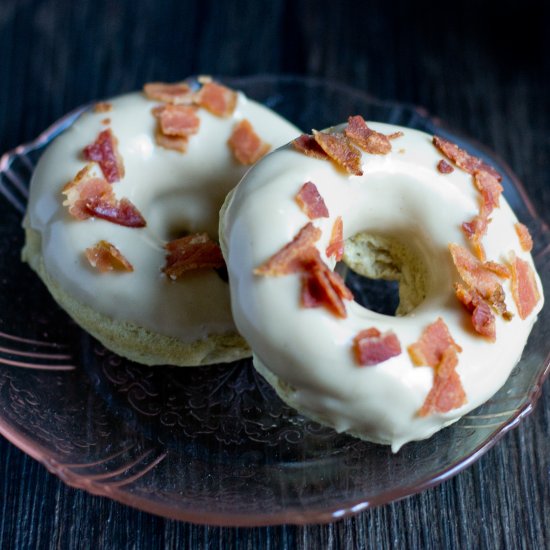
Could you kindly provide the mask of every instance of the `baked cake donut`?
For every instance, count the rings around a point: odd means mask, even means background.
[[[446,140],[410,129],[365,121],[356,115],[346,125],[300,137],[258,162],[226,200],[220,219],[221,246],[227,263],[235,323],[252,348],[254,364],[287,403],[317,421],[366,440],[391,445],[395,452],[408,441],[425,439],[486,401],[502,386],[520,357],[543,301],[541,285],[529,252],[532,244],[527,228],[520,224],[501,193],[500,176],[491,167]],[[379,314],[358,304],[342,278],[333,270],[339,259],[364,277],[399,280],[400,304],[395,316]]]
[[[231,314],[228,286],[217,238],[219,210],[228,191],[238,182],[250,165],[269,150],[299,135],[299,130],[271,110],[215,82],[204,79],[202,87],[192,88],[185,83],[172,85],[157,83],[145,85],[143,93],[134,93],[96,104],[50,145],[38,163],[32,178],[25,224],[26,242],[22,255],[42,279],[56,300],[78,323],[110,349],[133,360],[146,364],[200,365],[233,360],[251,355],[248,346],[236,331]]]

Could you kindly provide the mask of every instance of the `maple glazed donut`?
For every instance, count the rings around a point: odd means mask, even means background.
[[[270,150],[299,135],[299,130],[271,110],[222,85],[203,78],[201,87],[192,88],[186,84],[147,83],[143,93],[133,93],[94,105],[50,145],[38,163],[31,182],[29,202],[25,219],[26,241],[22,256],[43,279],[55,299],[78,323],[110,349],[133,360],[146,364],[200,365],[233,360],[251,355],[245,341],[238,335],[231,316],[228,286],[217,235],[219,210],[228,191],[235,186],[251,164]]]
[[[253,350],[254,365],[287,403],[317,421],[375,443],[390,444],[395,452],[406,442],[426,438],[490,398],[504,383],[520,357],[543,301],[541,284],[529,252],[532,244],[527,228],[518,221],[501,193],[500,176],[488,165],[445,140],[415,130],[365,121],[357,115],[346,124],[312,136],[304,135],[258,162],[227,199],[220,218],[221,246],[227,263],[235,323]],[[399,280],[400,304],[395,316],[379,314],[358,304],[340,276],[332,270],[339,259],[365,277]]]

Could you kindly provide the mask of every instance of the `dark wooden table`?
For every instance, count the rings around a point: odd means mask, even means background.
[[[528,0],[496,3],[465,1],[445,10],[442,2],[259,0],[218,1],[0,0],[0,151],[4,151],[30,139],[65,112],[93,99],[132,90],[151,80],[176,80],[191,74],[246,75],[262,73],[288,73],[319,76],[345,82],[381,98],[422,105],[456,129],[483,142],[507,160],[525,184],[543,219],[550,220],[550,53],[545,33],[550,23],[547,3]],[[206,527],[165,520],[68,487],[5,440],[0,438],[0,548],[211,548],[548,548],[550,544],[550,384],[546,384],[536,411],[470,468],[438,487],[396,503],[333,524],[245,529]]]

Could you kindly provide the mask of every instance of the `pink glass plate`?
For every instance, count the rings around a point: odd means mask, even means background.
[[[18,259],[24,236],[20,227],[31,172],[46,145],[75,121],[85,107],[66,115],[34,141],[4,155],[0,162],[1,263],[0,270],[0,433],[70,485],[169,518],[219,525],[259,525],[329,521],[413,494],[446,480],[473,462],[533,409],[549,366],[550,318],[546,307],[534,328],[522,358],[506,385],[486,404],[425,442],[407,444],[396,456],[386,447],[362,442],[311,422],[283,404],[247,361],[199,369],[149,368],[127,361],[106,350],[71,321],[57,306],[36,276]],[[535,237],[534,257],[546,288],[550,288],[550,232],[536,215],[519,181],[505,164],[490,153],[446,129],[419,108],[377,101],[357,90],[319,80],[290,77],[257,77],[225,81],[267,105],[305,129],[320,128],[346,120],[350,113],[444,135],[495,165],[504,176],[505,196]]]

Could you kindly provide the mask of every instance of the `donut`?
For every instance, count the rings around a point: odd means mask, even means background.
[[[391,445],[395,453],[405,443],[426,438],[486,401],[503,385],[519,358],[543,303],[542,288],[530,254],[532,243],[527,227],[520,224],[502,194],[501,176],[489,165],[441,137],[353,116],[346,124],[298,138],[258,162],[225,201],[220,220],[220,242],[227,265],[234,318],[238,329],[252,347],[254,366],[288,404],[314,420],[370,442]],[[360,305],[335,269],[336,263],[364,277],[399,281],[399,305],[395,315],[380,314]]]
[[[269,150],[299,135],[297,128],[271,110],[218,83],[203,78],[202,85],[150,83],[143,90],[95,104],[49,146],[40,159],[33,174],[24,226],[27,239],[21,256],[38,273],[55,299],[81,326],[114,352],[140,363],[191,366],[230,361],[251,355],[246,343],[237,332],[232,319],[225,268],[217,240],[219,210],[228,191],[237,184],[250,165]]]

